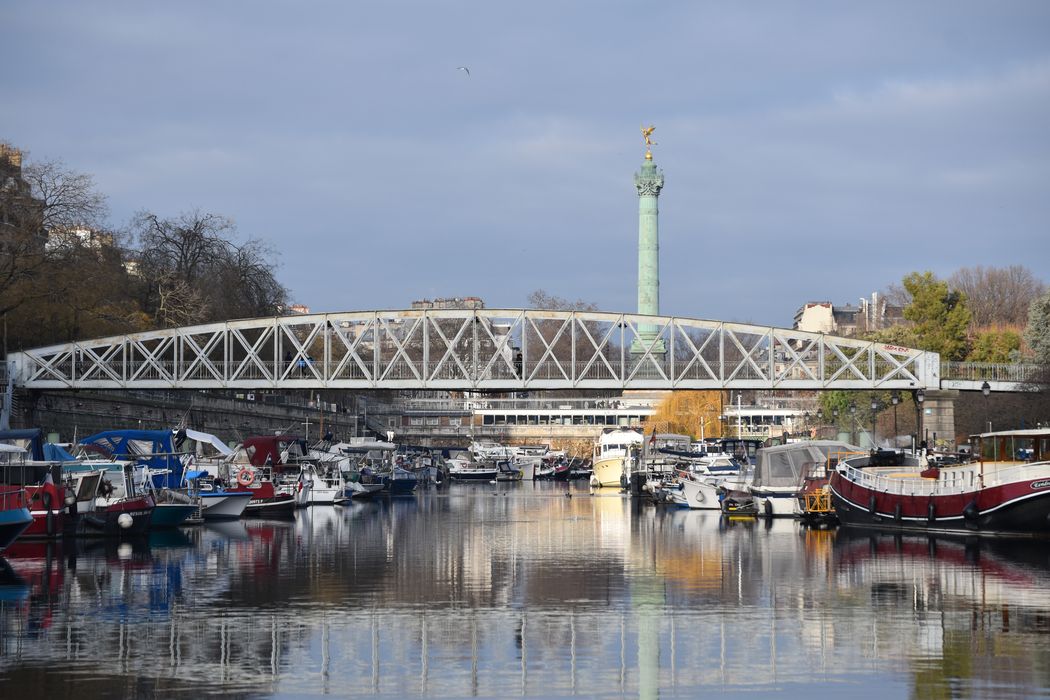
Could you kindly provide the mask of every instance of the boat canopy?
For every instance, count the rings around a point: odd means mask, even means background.
[[[757,487],[796,487],[801,485],[805,477],[816,472],[823,474],[825,469],[833,466],[830,461],[863,451],[859,448],[844,442],[825,440],[816,440],[788,444],[760,449],[757,454],[757,462],[754,473],[753,485]]]
[[[245,451],[251,464],[255,466],[280,466],[285,463],[281,453],[291,453],[301,456],[306,454],[306,447],[304,441],[296,436],[286,435],[264,435],[262,436],[251,436],[244,440],[242,447]]]
[[[24,453],[27,451],[20,447],[13,445],[8,444],[0,443],[0,453]]]
[[[0,442],[23,448],[30,453],[30,459],[36,461],[45,461],[43,449],[44,442],[42,429],[38,428],[30,428],[28,429],[17,429],[0,431]]]
[[[76,458],[61,445],[46,442],[43,446],[44,457],[46,461],[69,462],[73,462]]]
[[[221,454],[226,457],[232,456],[235,452],[228,445],[215,435],[186,428],[184,432],[186,437],[201,444],[207,444],[212,446]]]
[[[153,480],[157,487],[177,487],[182,479],[183,463],[173,446],[173,432],[166,430],[112,430],[95,434],[82,439],[79,444],[85,451],[97,453],[110,460],[130,460],[147,467],[154,473]]]

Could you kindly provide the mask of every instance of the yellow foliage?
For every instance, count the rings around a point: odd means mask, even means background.
[[[647,423],[649,427],[659,433],[673,433],[690,435],[694,438],[699,438],[701,434],[701,422],[703,422],[703,434],[705,438],[722,437],[719,416],[722,410],[722,396],[720,391],[674,391],[667,394]]]

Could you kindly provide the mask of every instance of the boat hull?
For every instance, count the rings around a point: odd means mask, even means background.
[[[454,470],[450,471],[450,479],[458,481],[488,481],[495,480],[498,474],[498,469],[495,468],[491,469],[476,469]]]
[[[596,460],[593,465],[591,480],[592,485],[601,488],[623,488],[624,466],[624,456],[613,457]]]
[[[258,500],[254,499],[250,500],[244,511],[244,517],[277,518],[293,518],[297,508],[297,504],[294,498],[289,495],[285,497],[275,497],[269,500]]]
[[[141,497],[113,503],[79,515],[77,526],[75,530],[76,535],[114,537],[134,537],[146,535],[151,526],[154,503],[151,497]],[[121,523],[123,514],[131,517],[130,523],[126,526]]]
[[[848,480],[840,472],[832,475],[830,490],[835,511],[842,525],[922,531],[968,532],[973,533],[1050,534],[1050,479],[1028,480],[945,495],[907,495],[882,492]]]
[[[0,553],[4,550],[30,527],[34,520],[27,507],[7,509],[0,511]]]
[[[152,515],[150,525],[152,529],[174,528],[182,524],[196,512],[197,506],[190,504],[160,503],[156,505]]]
[[[201,494],[201,515],[204,520],[228,520],[241,518],[251,498],[251,494],[239,492],[225,492],[216,494]]]
[[[717,486],[697,480],[683,479],[676,493],[672,494],[673,502],[679,506],[695,509],[721,510]]]

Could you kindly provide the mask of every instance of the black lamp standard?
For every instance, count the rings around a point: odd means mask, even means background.
[[[839,409],[834,407],[832,411],[833,418],[833,422],[835,429],[836,434],[834,439],[838,439],[838,431],[839,423],[838,425]]]
[[[984,404],[985,422],[988,432],[992,431],[991,423],[988,416],[987,400],[991,392],[991,388],[988,382],[984,381],[981,387],[981,391],[984,397],[983,406]]]
[[[871,407],[872,415],[871,413],[872,429],[871,434],[872,450],[877,450],[876,435],[876,419],[879,406],[877,399],[873,394],[871,401]]]
[[[893,406],[894,422],[894,441],[893,446],[895,450],[897,447],[898,425],[897,422],[897,406],[900,401],[900,397],[899,392],[895,391],[891,394],[891,402]]]
[[[925,448],[925,441],[923,437],[923,418],[922,407],[925,397],[924,390],[920,388],[916,390],[914,396],[917,409],[917,441],[921,447]]]
[[[858,441],[856,434],[856,406],[855,402],[851,401],[849,405],[849,410],[851,421],[851,438],[852,444],[856,445]]]

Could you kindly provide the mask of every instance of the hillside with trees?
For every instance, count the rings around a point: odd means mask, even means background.
[[[4,326],[3,351],[144,330],[282,313],[288,303],[288,292],[277,278],[275,254],[261,239],[241,236],[232,220],[219,214],[191,210],[168,217],[142,210],[122,227],[109,224],[107,202],[90,175],[70,170],[61,161],[25,162],[21,151],[0,143],[0,316]]]

